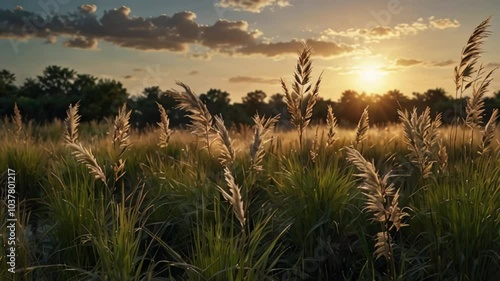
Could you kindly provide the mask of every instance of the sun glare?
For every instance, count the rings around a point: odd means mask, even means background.
[[[360,73],[360,77],[363,82],[368,82],[372,83],[379,82],[382,78],[383,75],[384,77],[384,73],[376,68],[369,67],[371,68],[367,68],[361,69]]]
[[[380,67],[374,66],[364,66],[366,67],[361,67],[358,72],[359,78],[359,82],[360,82],[363,89],[367,91],[375,91],[380,89],[384,83],[384,77],[386,74],[384,71],[380,70]]]

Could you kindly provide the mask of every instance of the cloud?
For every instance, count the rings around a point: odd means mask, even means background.
[[[91,14],[95,13],[97,9],[97,6],[92,4],[84,4],[79,7],[79,8],[81,12]]]
[[[279,79],[263,78],[259,77],[239,76],[235,76],[237,77],[232,77],[227,80],[231,83],[250,83],[269,84],[275,84],[279,83]]]
[[[498,62],[494,62],[492,63],[488,63],[486,66],[486,67],[491,68],[495,68],[500,67],[500,63]]]
[[[188,75],[198,75],[199,73],[199,71],[193,70],[194,71],[190,71]]]
[[[414,59],[409,59],[399,58],[401,59],[397,59],[395,63],[396,66],[401,66],[406,67],[411,66],[418,65],[423,63],[423,61]]]
[[[450,66],[455,64],[457,62],[455,61],[450,59],[450,60],[441,61],[437,62],[432,62],[433,66],[440,67]]]
[[[219,0],[216,5],[220,7],[227,8],[231,8],[235,10],[242,11],[247,11],[255,13],[261,12],[263,8],[270,6],[274,6],[283,7],[290,6],[289,0]]]
[[[240,21],[218,20],[210,25],[202,25],[197,22],[195,13],[188,11],[179,12],[172,15],[161,15],[147,18],[132,16],[132,10],[125,6],[103,12],[102,16],[98,17],[95,12],[95,5],[81,5],[78,13],[70,13],[63,15],[54,15],[46,18],[28,11],[10,10],[0,10],[0,38],[25,39],[39,38],[54,42],[53,38],[62,37],[69,38],[63,44],[67,47],[85,49],[96,49],[99,41],[106,41],[121,47],[150,51],[167,51],[183,53],[192,58],[209,59],[215,54],[238,55],[242,56],[263,55],[269,57],[285,55],[294,55],[302,46],[298,39],[281,42],[274,42],[264,37],[262,31],[251,29],[246,21]],[[334,57],[359,52],[360,48],[354,45],[340,44],[331,40],[315,39],[305,39],[314,49],[317,56]]]
[[[446,18],[440,19],[436,19],[433,17],[431,17],[429,22],[430,26],[437,29],[444,29],[453,28],[457,28],[461,25],[460,24],[457,20],[453,20]]]
[[[204,27],[201,36],[201,41],[203,45],[211,48],[216,49],[232,47],[240,45],[249,45],[254,43],[255,41],[262,33],[258,31],[248,31],[248,23],[244,21],[235,21],[219,20],[213,25]]]
[[[145,70],[141,68],[140,68],[134,68],[133,71],[136,72],[141,72]]]
[[[398,38],[411,35],[415,35],[423,31],[435,29],[441,30],[451,28],[456,28],[460,26],[459,22],[456,20],[452,20],[447,18],[439,19],[435,19],[434,17],[430,17],[427,21],[421,18],[411,23],[401,23],[391,27],[384,26],[386,27],[379,26],[371,28],[353,28],[341,31],[337,31],[332,29],[328,29],[322,32],[323,38],[336,37],[341,37],[359,40],[360,39],[367,41],[376,41],[395,38]]]
[[[63,43],[66,47],[78,48],[83,49],[88,49],[92,50],[97,48],[98,42],[94,38],[80,37],[75,37],[75,38],[68,40]]]
[[[285,42],[255,44],[243,47],[236,50],[237,53],[247,55],[258,54],[263,55],[268,57],[272,57],[287,54],[296,54],[303,46],[302,42],[298,40],[293,40]],[[343,44],[338,44],[334,42],[321,41],[309,39],[305,42],[314,49],[314,55],[325,57],[335,57],[361,51],[352,46]]]
[[[433,67],[447,67],[455,64],[457,62],[456,61],[449,59],[450,60],[438,61],[428,61],[415,59],[403,58],[398,58],[394,60],[394,61],[384,68],[385,71],[395,71],[400,70],[403,68],[415,67],[417,66],[428,67],[432,68]]]
[[[128,79],[126,80],[131,79],[134,77],[131,75],[126,75],[125,74],[124,79]]]

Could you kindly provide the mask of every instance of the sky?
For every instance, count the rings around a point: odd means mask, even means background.
[[[139,94],[144,87],[159,86],[164,90],[176,88],[175,81],[181,81],[200,94],[214,87],[229,92],[232,102],[241,102],[241,98],[251,91],[262,90],[269,95],[281,92],[280,77],[291,84],[298,50],[304,41],[313,48],[313,79],[324,73],[319,96],[336,101],[344,90],[382,94],[395,88],[407,95],[439,87],[454,95],[453,69],[460,59],[461,50],[474,28],[490,15],[492,35],[484,45],[485,53],[481,60],[488,70],[500,65],[500,0],[257,0],[168,0],[120,1],[40,0],[34,1],[2,0],[0,4],[0,69],[7,69],[16,74],[19,85],[28,77],[40,75],[46,66],[55,65],[71,68],[82,74],[91,74],[97,77],[114,79],[122,82],[131,94]],[[500,89],[500,72],[496,72],[491,88],[492,92]]]

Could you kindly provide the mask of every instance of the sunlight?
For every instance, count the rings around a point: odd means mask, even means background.
[[[359,68],[358,73],[358,77],[364,90],[369,91],[373,91],[380,90],[385,81],[384,82],[384,77],[387,73],[381,70],[379,66],[371,65],[366,65],[368,66],[363,66]]]
[[[379,81],[385,74],[384,72],[375,67],[366,67],[361,69],[360,70],[360,77],[363,82],[375,83]]]

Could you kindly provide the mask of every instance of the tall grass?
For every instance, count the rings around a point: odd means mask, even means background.
[[[312,49],[306,46],[300,51],[291,90],[281,81],[294,130],[290,132],[274,130],[279,117],[254,116],[254,126],[237,134],[226,127],[222,116],[212,116],[205,105],[187,85],[178,83],[182,90],[169,92],[191,119],[189,131],[172,131],[166,109],[159,106],[159,126],[143,133],[132,130],[129,121],[131,111],[122,105],[117,116],[106,123],[80,124],[79,103],[69,106],[66,120],[39,126],[24,122],[21,111],[16,110],[13,118],[1,122],[5,130],[0,131],[0,169],[14,168],[19,173],[18,192],[28,203],[18,220],[19,270],[15,278],[45,280],[497,280],[500,269],[500,147],[498,143],[497,108],[487,122],[483,121],[483,101],[493,74],[477,66],[483,40],[488,36],[489,18],[477,27],[464,49],[455,74],[457,94],[472,89],[464,119],[450,127],[441,127],[440,114],[432,118],[429,110],[398,111],[401,123],[387,128],[370,127],[368,109],[364,109],[356,130],[340,128],[330,107],[326,117],[326,126],[314,126],[309,123],[319,94],[320,78],[312,84]],[[12,279],[5,267],[5,224],[1,224],[0,280]],[[5,207],[1,205],[0,217],[5,217]]]

